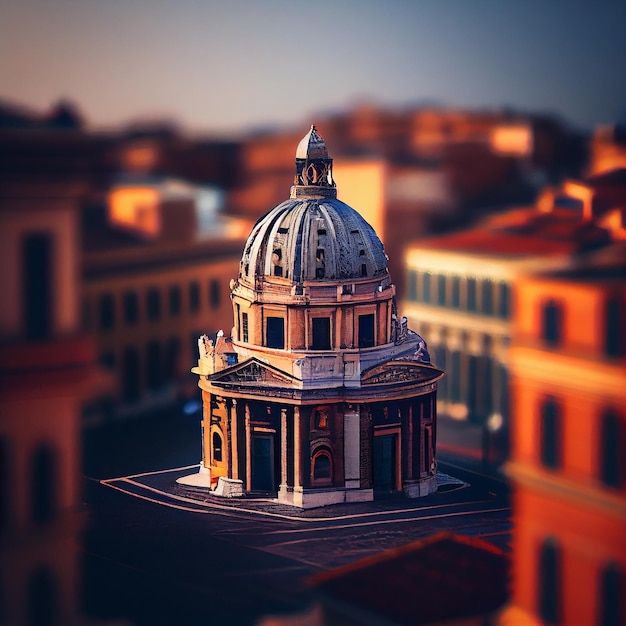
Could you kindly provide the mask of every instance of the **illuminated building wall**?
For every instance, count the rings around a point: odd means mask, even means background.
[[[514,338],[509,354],[512,379],[512,459],[507,468],[515,486],[514,495],[515,525],[513,547],[513,604],[503,616],[502,624],[593,624],[617,626],[626,622],[626,464],[623,452],[626,448],[626,326],[626,257],[623,245],[615,258],[569,271],[518,280]]]
[[[4,270],[0,274],[0,289],[5,297],[0,328],[0,624],[80,624],[79,578],[80,568],[78,543],[83,521],[81,506],[80,428],[83,402],[106,391],[107,383],[96,370],[94,345],[80,331],[79,284],[76,263],[79,253],[79,199],[85,191],[85,184],[59,176],[54,183],[42,183],[31,175],[26,184],[3,181],[0,187],[0,252]]]

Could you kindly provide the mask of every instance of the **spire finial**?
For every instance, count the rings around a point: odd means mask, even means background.
[[[290,197],[336,197],[336,189],[332,174],[332,160],[328,155],[327,147],[323,139],[317,132],[315,124],[311,124],[310,130],[299,143],[296,152],[296,174]]]

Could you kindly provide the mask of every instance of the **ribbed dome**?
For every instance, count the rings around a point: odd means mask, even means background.
[[[373,229],[358,212],[346,204],[334,198],[302,198],[287,200],[270,211],[256,223],[246,243],[240,269],[241,278],[253,284],[255,277],[281,276],[297,283],[313,279],[342,281],[348,279],[371,278],[388,274],[387,259],[383,245]]]

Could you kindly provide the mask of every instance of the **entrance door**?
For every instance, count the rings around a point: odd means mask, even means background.
[[[390,492],[396,490],[396,464],[397,434],[374,436],[373,472],[374,490],[381,492]]]
[[[260,491],[275,491],[274,478],[274,452],[273,437],[269,436],[254,436],[252,442],[252,489]]]

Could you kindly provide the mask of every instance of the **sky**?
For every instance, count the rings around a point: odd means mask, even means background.
[[[626,119],[626,2],[615,0],[37,0],[0,0],[0,99],[44,112],[61,98],[73,101],[93,128],[113,127],[141,119],[171,119],[193,132],[235,132],[268,126],[306,124],[317,115],[344,110],[362,102],[394,108],[430,102],[454,108],[510,108],[526,111],[554,113],[584,130]]]

